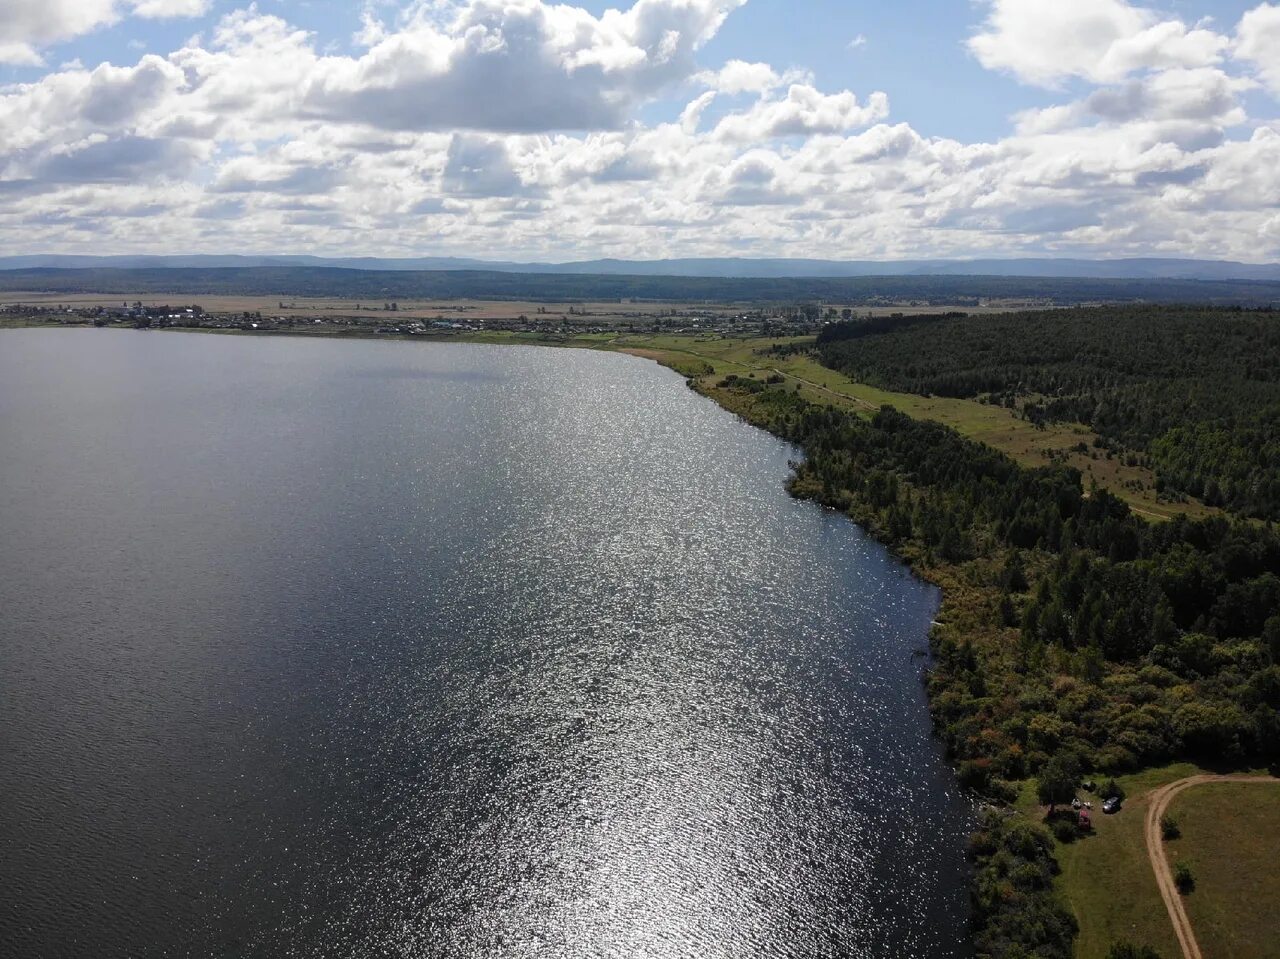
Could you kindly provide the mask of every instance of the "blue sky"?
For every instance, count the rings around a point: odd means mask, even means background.
[[[576,14],[536,0],[455,0],[446,14],[411,2],[346,3],[298,0],[0,0],[0,132],[17,133],[0,159],[0,196],[18,198],[0,213],[0,245],[35,236],[45,249],[77,249],[115,223],[119,247],[138,247],[137,219],[143,212],[203,251],[216,246],[230,221],[255,249],[301,252],[350,248],[354,229],[365,252],[553,256],[749,252],[762,255],[898,256],[1174,253],[1258,259],[1280,256],[1280,181],[1257,169],[1274,167],[1280,78],[1280,5],[1244,0],[1175,0],[1152,7],[1121,0],[899,0],[893,3],[765,0],[580,0]],[[485,50],[467,47],[468,29],[489,39]]]

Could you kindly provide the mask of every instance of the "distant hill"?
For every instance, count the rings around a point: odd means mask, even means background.
[[[373,302],[393,300],[479,298],[568,303],[595,300],[626,300],[739,303],[754,302],[822,302],[845,305],[897,303],[977,305],[989,299],[1071,304],[1098,302],[1167,302],[1251,306],[1280,306],[1280,283],[1251,280],[1215,280],[906,275],[831,278],[803,277],[751,278],[548,273],[536,274],[495,271],[382,271],[320,267],[255,267],[111,269],[36,269],[0,271],[0,291],[36,293],[94,293],[127,296],[190,298],[216,294],[279,297],[315,296]]]
[[[733,278],[841,278],[883,276],[981,276],[1104,279],[1164,279],[1280,282],[1280,264],[1247,264],[1238,262],[1184,259],[1076,259],[1048,258],[950,260],[848,261],[797,259],[696,258],[645,261],[605,259],[563,263],[493,262],[455,257],[390,258],[332,258],[304,256],[181,255],[171,256],[104,256],[30,255],[0,258],[0,270],[85,269],[335,268],[381,272],[468,271],[535,274]]]

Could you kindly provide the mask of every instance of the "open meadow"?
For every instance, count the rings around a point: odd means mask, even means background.
[[[1195,888],[1183,901],[1205,959],[1277,959],[1280,955],[1280,807],[1280,782],[1271,785],[1223,782],[1200,785],[1175,797],[1168,814],[1178,823],[1179,837],[1165,843],[1170,863],[1186,862],[1195,880]]]

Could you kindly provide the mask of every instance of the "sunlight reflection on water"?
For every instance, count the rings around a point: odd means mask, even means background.
[[[546,957],[965,956],[964,806],[929,734],[917,660],[937,598],[846,520],[786,497],[788,447],[742,424],[649,363],[617,355],[528,349],[82,332],[6,334],[0,357],[0,539],[0,594],[7,640],[0,650],[6,729],[0,787],[11,826],[0,835],[0,928],[22,955],[157,955]]]

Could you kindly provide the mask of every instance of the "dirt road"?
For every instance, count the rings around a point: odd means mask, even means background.
[[[1186,913],[1165,854],[1160,823],[1172,800],[1183,791],[1197,785],[1216,782],[1264,783],[1275,784],[1280,782],[1276,778],[1242,775],[1206,775],[1186,778],[1159,788],[1151,794],[1145,822],[1145,837],[1149,857],[1158,885],[1183,952],[1184,959],[1203,959],[1200,948]]]

